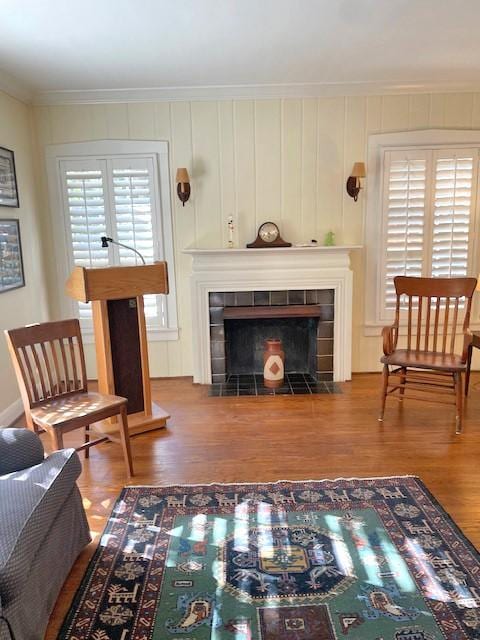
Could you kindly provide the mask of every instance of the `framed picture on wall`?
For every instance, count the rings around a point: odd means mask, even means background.
[[[19,222],[17,219],[0,219],[0,293],[25,286]]]
[[[19,207],[19,202],[15,167],[14,156],[14,152],[0,146],[0,206]]]

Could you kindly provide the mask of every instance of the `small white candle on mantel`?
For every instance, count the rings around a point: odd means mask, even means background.
[[[233,248],[234,246],[233,237],[234,229],[233,216],[229,216],[228,219],[228,248]]]

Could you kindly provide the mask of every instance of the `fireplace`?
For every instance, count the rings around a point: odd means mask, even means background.
[[[261,374],[263,370],[263,353],[264,343],[267,338],[281,338],[285,355],[285,372],[293,374],[307,374],[316,381],[333,381],[334,325],[334,290],[325,290],[250,291],[228,292],[213,292],[209,293],[210,345],[212,383],[225,383],[229,375]]]
[[[332,385],[330,380],[339,381],[349,380],[351,375],[352,309],[352,272],[350,266],[350,252],[361,247],[351,246],[325,246],[257,249],[188,248],[184,252],[192,258],[191,285],[192,350],[194,383],[211,384],[227,377],[227,359],[225,331],[225,317],[231,313],[231,308],[282,307],[320,305],[320,312],[317,328],[315,375],[320,374],[327,381],[318,384]],[[291,373],[292,378],[305,377],[306,373]]]

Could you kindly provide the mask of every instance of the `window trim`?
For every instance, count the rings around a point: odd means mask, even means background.
[[[71,264],[69,248],[65,240],[68,234],[68,221],[63,213],[62,186],[60,162],[89,156],[131,155],[133,156],[156,155],[158,172],[158,194],[161,210],[162,240],[165,254],[164,258],[168,264],[169,286],[170,292],[167,297],[168,327],[148,329],[148,339],[155,341],[164,341],[179,340],[177,307],[173,228],[170,185],[168,141],[128,140],[97,140],[86,142],[68,143],[48,145],[45,150],[49,199],[50,203],[50,215],[56,264],[56,273],[59,284],[64,283],[71,269]],[[60,297],[60,309],[64,316],[78,316],[75,302],[65,295]],[[93,331],[86,330],[83,335],[86,343],[93,343]]]
[[[480,147],[480,130],[430,129],[391,133],[371,134],[368,139],[367,161],[368,175],[366,194],[366,212],[364,241],[365,251],[365,303],[364,336],[379,336],[378,328],[389,323],[390,318],[382,317],[383,302],[380,298],[382,289],[381,284],[382,272],[381,268],[382,258],[381,254],[383,227],[382,203],[383,189],[383,161],[385,152],[389,150],[409,149],[422,146],[438,149],[465,147]],[[471,328],[480,328],[480,305],[474,297]],[[471,264],[475,274],[479,271],[478,243],[472,242]],[[477,237],[480,215],[476,214],[472,227],[472,238]],[[480,199],[479,181],[480,172],[475,186]]]

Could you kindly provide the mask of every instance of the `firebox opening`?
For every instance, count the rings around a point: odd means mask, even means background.
[[[307,373],[315,377],[317,347],[316,343],[319,318],[294,318],[263,318],[241,319],[225,319],[224,323],[225,327],[226,368],[227,374],[247,374],[263,372],[263,356],[265,340],[269,338],[277,338],[281,340],[285,354],[285,372],[290,373]]]

